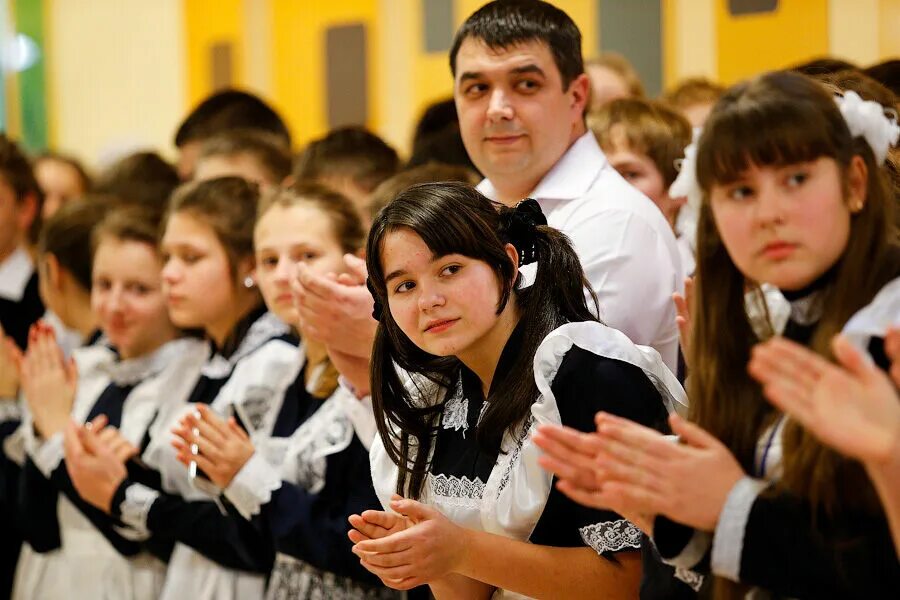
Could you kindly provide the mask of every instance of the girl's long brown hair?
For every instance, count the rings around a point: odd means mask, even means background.
[[[854,155],[863,156],[868,171],[867,194],[863,209],[852,216],[848,244],[832,271],[833,275],[823,291],[825,311],[812,336],[810,348],[819,354],[831,358],[830,341],[856,311],[867,305],[886,282],[898,275],[897,248],[891,246],[891,214],[894,202],[883,170],[876,164],[872,151],[862,138],[853,139],[835,103],[833,95],[820,84],[799,74],[777,72],[734,86],[719,100],[698,143],[697,177],[704,194],[698,228],[696,292],[693,315],[694,326],[690,344],[692,372],[688,385],[691,419],[725,443],[748,473],[754,473],[755,446],[762,432],[778,417],[775,409],[765,401],[761,388],[746,372],[752,346],[761,340],[750,323],[745,306],[746,277],[730,259],[714,223],[708,195],[713,184],[733,182],[749,165],[778,166],[831,157],[845,174]],[[783,473],[777,487],[809,500],[815,515],[832,515],[847,510],[881,511],[876,496],[860,464],[821,444],[795,421],[786,422],[783,440]],[[714,586],[716,598],[743,598],[746,586],[720,579]],[[761,337],[772,336],[771,326]]]
[[[890,228],[893,201],[882,169],[876,163],[871,150],[862,138],[853,139],[831,93],[818,83],[801,75],[777,71],[735,86],[725,94],[715,108],[700,139],[697,160],[697,177],[705,196],[699,222],[694,329],[690,345],[693,367],[689,384],[692,419],[726,443],[747,472],[752,473],[757,439],[777,414],[763,397],[761,387],[750,378],[746,369],[752,346],[760,340],[750,323],[744,303],[745,277],[728,255],[714,223],[708,192],[714,184],[734,181],[749,165],[780,166],[827,157],[834,159],[845,174],[854,156],[863,156],[868,172],[867,195],[863,209],[852,216],[849,241],[824,291],[825,312],[814,331],[810,346],[815,352],[830,358],[830,342],[854,313],[869,303],[884,284],[898,274],[895,250],[891,245]],[[872,491],[860,466],[821,444],[796,423],[789,420],[784,432],[783,488],[810,500],[817,509],[832,512],[856,506],[874,507]]]

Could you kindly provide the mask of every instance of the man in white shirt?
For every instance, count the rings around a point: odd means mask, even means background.
[[[487,178],[477,188],[492,199],[511,206],[527,196],[537,200],[548,219],[548,224],[567,234],[573,242],[587,276],[600,300],[600,319],[625,333],[636,343],[653,346],[674,372],[677,364],[678,337],[672,293],[682,291],[684,276],[674,233],[652,201],[627,183],[609,164],[583,119],[589,96],[589,81],[583,66],[580,31],[564,12],[544,2],[514,3],[492,2],[474,13],[459,29],[450,56],[455,98],[463,141],[473,162]]]
[[[590,87],[581,58],[581,33],[565,13],[543,2],[491,3],[474,13],[459,30],[449,59],[455,80],[454,92],[463,140],[471,159],[487,177],[478,188],[492,199],[511,205],[528,196],[537,199],[550,224],[567,234],[574,243],[587,277],[598,295],[603,322],[624,332],[635,342],[656,348],[673,373],[677,368],[678,334],[671,294],[683,289],[683,276],[673,231],[654,203],[627,183],[609,164],[583,120]],[[354,276],[344,275],[342,282],[315,274],[300,265],[296,289],[298,311],[306,332],[325,344],[338,369],[363,395],[368,389],[369,361],[376,324],[371,316],[372,298],[365,288],[365,265],[350,257],[347,264]]]

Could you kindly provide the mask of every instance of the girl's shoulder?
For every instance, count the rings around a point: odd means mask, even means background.
[[[539,390],[544,396],[556,389],[581,389],[586,394],[612,387],[623,388],[646,382],[653,386],[670,412],[688,404],[685,391],[675,376],[664,363],[656,350],[647,346],[636,345],[622,332],[597,322],[576,322],[565,324],[550,333],[539,346],[534,358],[535,379]]]

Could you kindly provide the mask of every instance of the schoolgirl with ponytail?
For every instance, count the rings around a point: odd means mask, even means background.
[[[602,591],[612,597],[635,597],[640,576],[640,531],[615,513],[582,508],[552,489],[550,476],[541,471],[530,435],[540,423],[560,423],[589,430],[595,411],[604,409],[654,427],[661,424],[684,393],[655,350],[633,345],[624,334],[598,323],[584,293],[587,283],[576,255],[565,235],[548,226],[536,202],[526,199],[514,209],[496,205],[466,184],[440,183],[415,186],[397,196],[375,219],[367,245],[368,270],[379,324],[373,353],[371,390],[378,435],[370,452],[374,485],[386,512],[370,511],[351,517],[353,546],[367,568],[397,590],[428,583],[436,596],[488,597],[493,591],[539,597],[557,594],[586,595]]]

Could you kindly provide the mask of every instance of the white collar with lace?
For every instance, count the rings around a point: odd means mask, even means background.
[[[218,353],[214,354],[203,367],[201,372],[205,376],[216,379],[226,377],[231,371],[236,363],[256,350],[269,340],[290,333],[290,327],[271,312],[266,312],[253,323],[233,354],[227,358]]]

